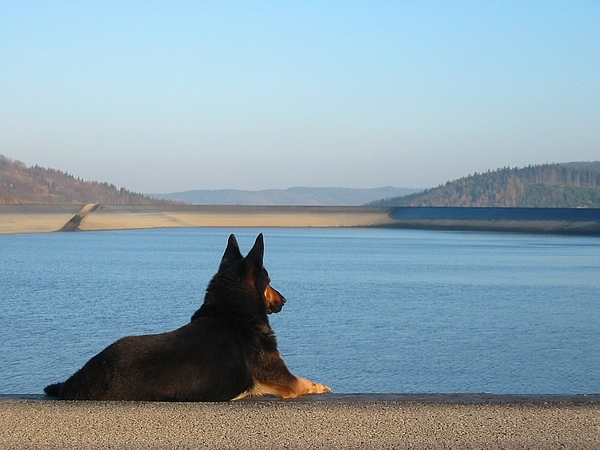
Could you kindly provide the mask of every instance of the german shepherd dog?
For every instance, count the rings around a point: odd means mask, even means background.
[[[264,246],[263,235],[259,234],[253,247],[246,257],[242,256],[236,238],[231,234],[217,273],[208,284],[203,305],[193,315],[190,323],[176,330],[159,334],[125,337],[118,340],[90,359],[83,367],[64,382],[49,385],[44,390],[47,395],[69,400],[191,401],[230,401],[252,396],[273,395],[285,398],[293,398],[307,394],[331,393],[327,386],[294,376],[288,369],[277,349],[277,343],[267,315],[281,310],[286,300],[279,292],[270,286],[270,278],[263,264]]]

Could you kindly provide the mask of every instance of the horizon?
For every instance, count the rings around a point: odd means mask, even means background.
[[[390,185],[367,187],[327,186],[316,186],[300,185],[277,188],[245,189],[227,188],[217,188],[191,189],[180,191],[158,192],[144,192],[131,190],[125,185],[122,186],[114,185],[118,188],[124,188],[131,192],[147,196],[162,196],[189,193],[197,191],[214,192],[222,191],[243,192],[254,193],[266,191],[288,191],[294,189],[313,189],[332,190],[337,189],[342,190],[346,189],[355,190],[382,190],[387,189],[408,190],[412,190],[416,193],[440,187],[455,181],[477,175],[477,172],[467,174],[451,180],[447,180],[435,186],[420,187],[402,186],[394,186]],[[96,182],[114,184],[100,179],[84,179],[75,174],[68,173],[59,168],[40,166],[42,169],[55,170],[79,179],[83,182],[90,183]],[[600,160],[594,161],[571,161],[544,163],[537,165],[529,165],[532,167],[557,164],[562,165],[585,163],[600,163]],[[0,154],[0,158],[3,157],[20,164],[24,164],[27,167],[32,167],[36,165],[11,158],[5,155]],[[514,167],[506,167],[506,168],[520,170],[528,166]],[[503,170],[504,167],[500,168],[490,169],[491,173]],[[401,194],[405,196],[410,194]]]
[[[0,58],[4,70],[0,71],[0,154],[23,163],[61,170],[86,180],[103,181],[139,193],[168,193],[195,190],[258,190],[306,187],[370,189],[388,186],[426,190],[477,172],[566,161],[598,161],[600,153],[600,75],[600,2],[509,2],[485,4],[476,2],[345,2],[303,3],[221,2],[217,4],[123,2],[91,4],[72,1],[53,3],[10,0],[0,3]]]

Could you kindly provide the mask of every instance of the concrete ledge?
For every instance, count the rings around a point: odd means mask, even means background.
[[[351,395],[336,394],[288,401],[269,399],[224,403],[81,402],[39,401],[40,396],[15,396],[4,397],[0,404],[0,441],[5,448],[284,448],[295,449],[318,448],[600,448],[600,396],[498,396],[486,394],[405,394]]]
[[[476,404],[522,404],[526,403],[539,404],[563,403],[568,404],[600,404],[600,394],[502,394],[480,393],[359,393],[310,395],[291,400],[284,400],[273,397],[263,397],[247,398],[242,402],[265,402],[328,403],[351,402],[356,403],[367,402],[376,403],[380,402],[417,403]],[[0,402],[7,401],[58,401],[42,393],[43,394],[0,394]]]

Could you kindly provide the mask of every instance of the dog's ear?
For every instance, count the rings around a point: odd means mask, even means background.
[[[231,234],[229,237],[227,246],[222,258],[219,268],[220,270],[226,265],[232,262],[237,261],[244,258],[241,254],[237,240],[234,234]]]
[[[264,248],[264,242],[263,235],[261,232],[257,237],[254,245],[246,257],[246,261],[252,266],[262,268],[263,264]]]

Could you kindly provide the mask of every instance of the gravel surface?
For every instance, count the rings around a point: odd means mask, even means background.
[[[477,399],[466,401],[460,398],[442,400],[430,397],[418,401],[406,400],[391,400],[361,401],[333,395],[329,399],[284,401],[266,400],[219,403],[84,402],[69,402],[23,399],[3,399],[0,403],[0,448],[188,448],[235,449],[382,448],[600,448],[600,401],[553,401],[522,399]]]

